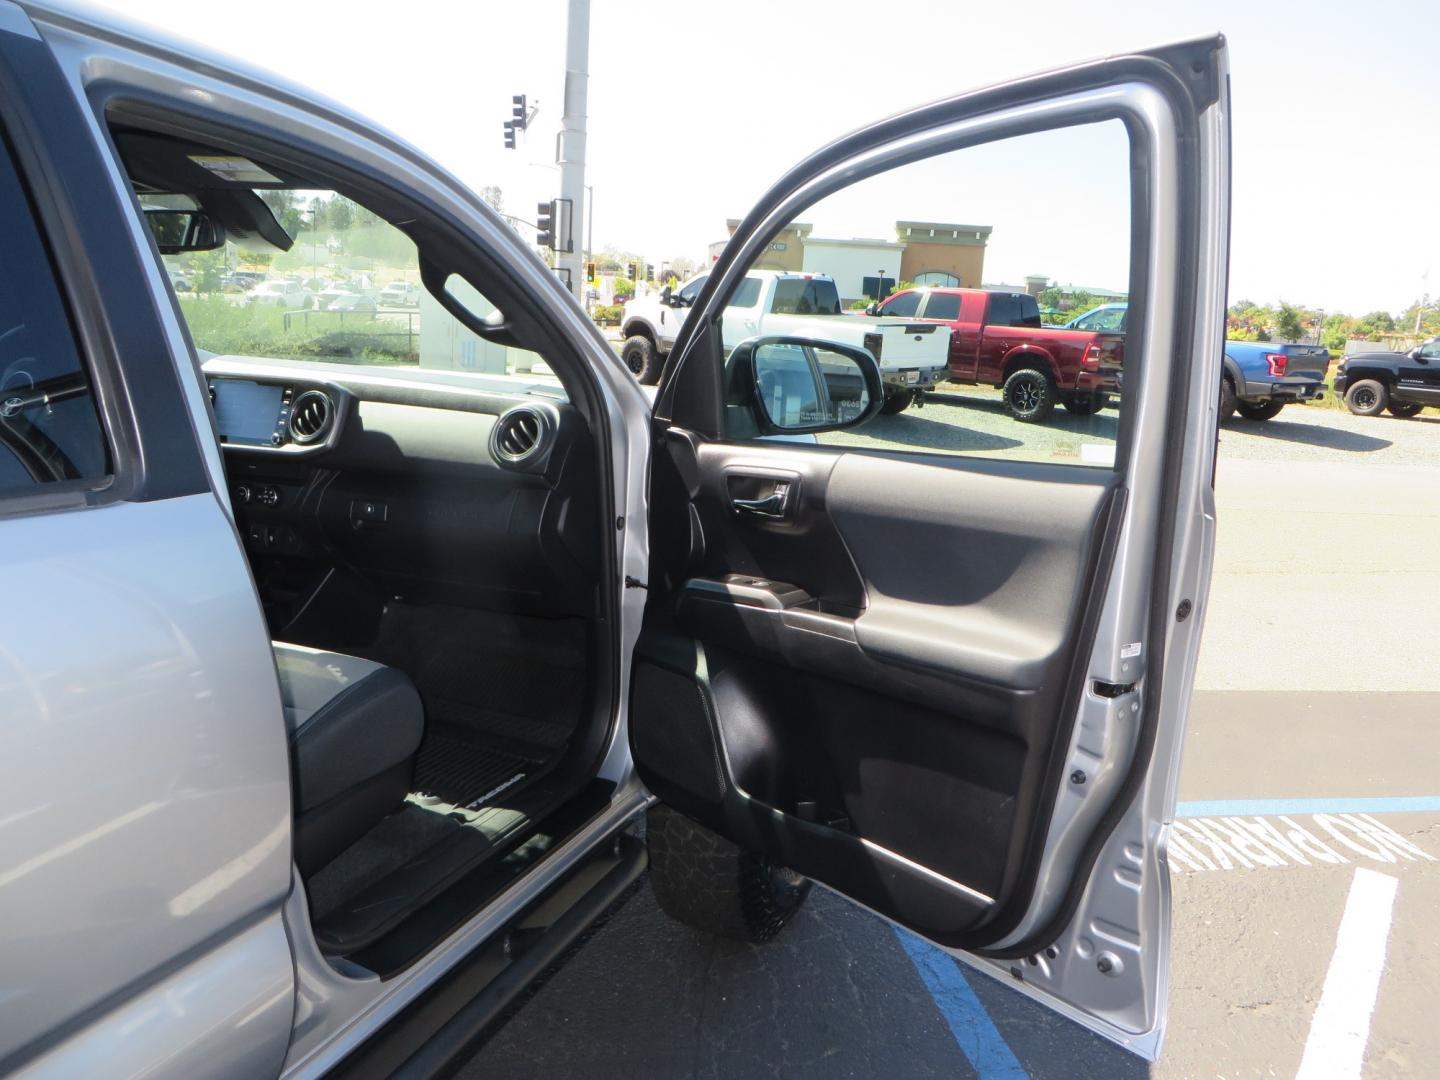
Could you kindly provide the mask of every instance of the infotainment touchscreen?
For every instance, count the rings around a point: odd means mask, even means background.
[[[216,378],[211,383],[214,394],[213,402],[220,435],[224,441],[239,444],[270,445],[278,429],[284,394],[284,387],[242,380]]]

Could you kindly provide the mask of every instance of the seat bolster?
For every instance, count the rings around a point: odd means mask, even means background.
[[[400,670],[376,665],[374,670],[353,682],[298,722],[292,733],[297,815],[318,807],[365,780],[377,776],[415,757],[424,731],[423,702],[410,679]]]

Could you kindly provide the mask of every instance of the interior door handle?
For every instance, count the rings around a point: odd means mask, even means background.
[[[784,517],[788,509],[789,493],[789,484],[779,483],[770,495],[760,498],[732,498],[732,505],[738,513],[777,518]]]

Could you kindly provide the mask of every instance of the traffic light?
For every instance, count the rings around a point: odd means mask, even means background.
[[[637,270],[638,264],[632,263],[627,266],[627,275],[629,280],[633,282],[637,280]]]
[[[556,245],[555,226],[555,205],[554,200],[538,203],[537,218],[537,246],[554,249]]]
[[[597,277],[597,267],[595,261],[591,261],[586,263],[586,280],[593,283]]]
[[[516,149],[517,144],[516,139],[515,128],[512,121],[506,121],[504,124],[504,144],[506,149]]]
[[[528,126],[526,102],[526,95],[512,95],[512,118],[511,125],[516,129],[524,129]]]
[[[645,280],[652,283],[655,279],[655,273],[653,264],[645,263]]]

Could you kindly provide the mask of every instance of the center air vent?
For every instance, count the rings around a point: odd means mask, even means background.
[[[521,406],[504,413],[496,422],[491,434],[491,449],[495,456],[504,462],[518,464],[536,456],[544,447],[549,426],[543,413],[530,407]]]
[[[290,435],[297,444],[310,444],[320,439],[329,431],[333,418],[333,407],[330,399],[324,392],[313,390],[302,394],[295,400],[290,419]]]

